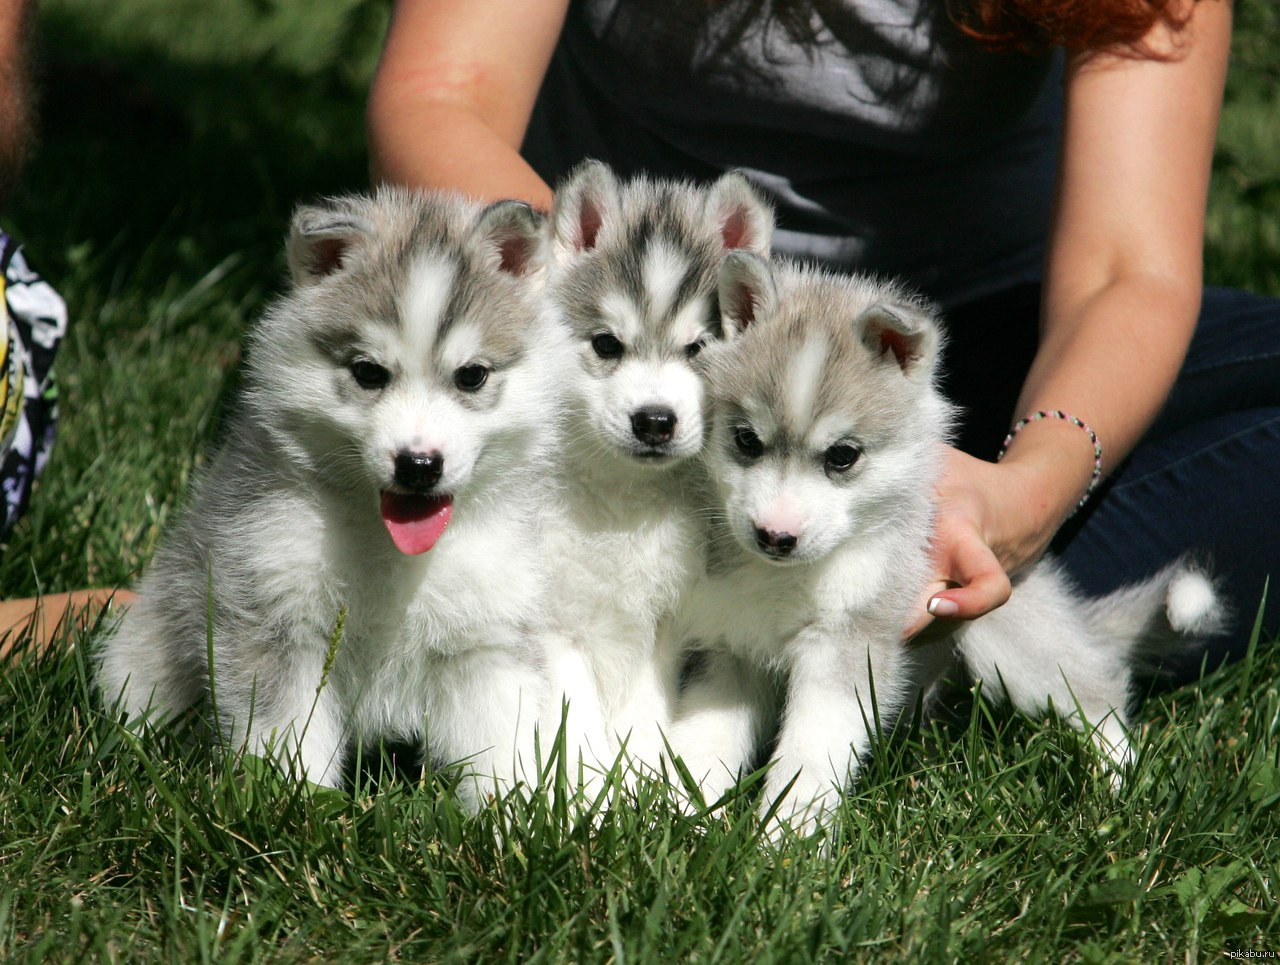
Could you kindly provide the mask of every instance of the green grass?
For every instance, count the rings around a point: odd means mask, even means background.
[[[392,775],[351,795],[282,781],[273,770],[203,746],[181,731],[140,741],[91,708],[83,647],[6,667],[0,677],[0,770],[9,779],[0,797],[0,948],[13,955],[176,959],[513,960],[793,960],[881,954],[930,960],[1018,959],[1161,960],[1267,947],[1280,922],[1273,893],[1280,866],[1280,701],[1276,647],[1199,687],[1147,704],[1145,754],[1128,784],[1115,796],[1079,736],[1056,723],[1018,720],[975,700],[967,715],[881,749],[848,799],[827,855],[812,841],[775,853],[758,846],[750,804],[731,801],[726,815],[697,819],[680,816],[660,785],[643,785],[594,821],[570,822],[535,795],[463,819],[437,775]]]
[[[1075,733],[1057,723],[1020,719],[977,699],[949,721],[881,748],[846,804],[835,841],[797,844],[780,854],[759,847],[748,801],[701,820],[680,816],[659,785],[643,785],[594,821],[571,822],[536,795],[463,819],[446,790],[448,775],[389,774],[353,793],[309,791],[180,730],[139,741],[100,713],[86,686],[86,636],[41,655],[20,652],[0,665],[0,959],[341,960],[794,960],[847,958],[1190,961],[1234,950],[1280,951],[1280,649],[1266,641],[1246,662],[1142,706],[1145,752],[1131,781],[1114,796]],[[128,0],[44,0],[45,144],[8,223],[69,300],[74,326],[61,356],[64,432],[31,512],[0,552],[0,597],[131,581],[150,556],[234,386],[240,336],[282,277],[278,243],[294,201],[364,185],[361,103],[387,9],[382,2],[288,0]],[[1215,172],[1206,257],[1210,280],[1280,294],[1280,14],[1258,2],[1243,5]]]

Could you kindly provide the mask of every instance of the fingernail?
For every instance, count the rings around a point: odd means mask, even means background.
[[[927,609],[930,614],[935,617],[953,617],[957,615],[959,611],[959,605],[954,601],[947,598],[939,597],[934,597],[928,602]]]

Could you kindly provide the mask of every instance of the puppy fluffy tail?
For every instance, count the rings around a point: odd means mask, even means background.
[[[1206,567],[1184,556],[1145,581],[1125,587],[1090,603],[1088,619],[1100,639],[1127,644],[1135,664],[1152,666],[1220,632],[1230,615],[1227,605]]]

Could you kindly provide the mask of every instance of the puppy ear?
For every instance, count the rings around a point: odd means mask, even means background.
[[[507,200],[494,203],[485,208],[478,217],[473,235],[485,250],[496,258],[496,266],[500,271],[519,276],[533,275],[545,265],[546,245],[545,218],[524,202]]]
[[[286,246],[286,255],[292,279],[299,288],[315,284],[347,265],[352,249],[367,241],[374,231],[373,223],[358,212],[347,199],[334,199],[323,205],[300,205],[295,209]]]
[[[734,250],[725,255],[720,264],[718,280],[718,299],[726,339],[730,339],[776,309],[777,294],[771,268],[766,260],[748,251]]]
[[[919,305],[875,303],[857,316],[853,323],[856,332],[863,343],[879,358],[886,361],[892,360],[909,379],[932,376],[941,343],[941,334],[935,318]]]
[[[743,249],[764,257],[769,254],[774,224],[773,209],[744,176],[737,172],[730,172],[717,180],[710,188],[705,203],[706,214],[718,228],[724,251]]]
[[[552,213],[553,235],[557,253],[575,255],[595,249],[600,242],[602,233],[606,234],[617,221],[621,207],[617,178],[609,167],[601,161],[589,160],[582,163],[556,191]]]

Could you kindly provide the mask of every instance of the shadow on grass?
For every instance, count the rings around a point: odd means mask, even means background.
[[[363,116],[368,77],[349,64],[367,63],[380,38],[385,3],[366,2],[355,9],[337,50],[319,52],[310,72],[287,68],[260,53],[225,51],[217,62],[184,60],[149,46],[112,41],[85,18],[46,4],[41,23],[42,134],[35,162],[28,170],[11,214],[30,243],[47,263],[86,243],[96,250],[144,247],[159,238],[192,238],[204,270],[231,251],[243,251],[277,277],[277,251],[290,210],[298,200],[367,187]],[[244,17],[250,5],[228,5],[228,15]]]

